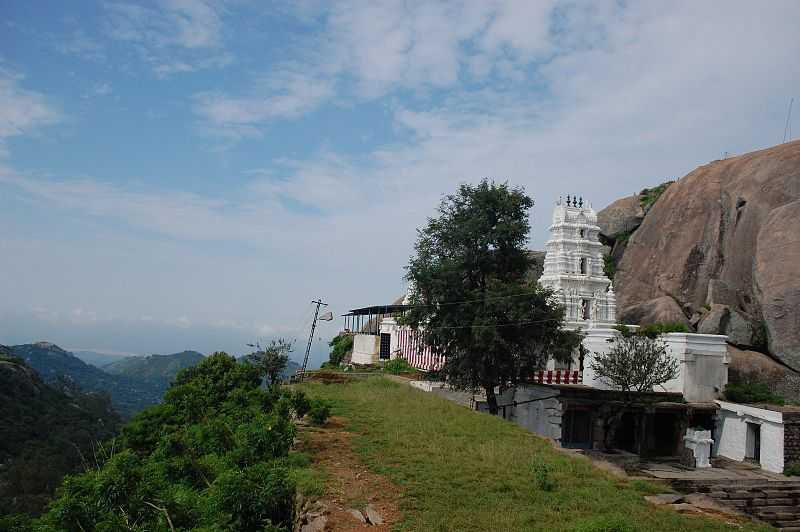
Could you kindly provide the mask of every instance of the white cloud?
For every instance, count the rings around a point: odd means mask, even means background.
[[[274,73],[259,78],[246,96],[232,96],[221,93],[203,93],[195,96],[194,110],[209,129],[219,134],[232,137],[258,135],[257,125],[277,119],[296,117],[314,109],[334,94],[334,88],[331,80],[303,72],[296,66],[290,65]]]
[[[12,137],[32,134],[41,127],[59,122],[61,115],[46,99],[42,94],[25,89],[21,85],[24,76],[4,70],[0,67],[0,156],[6,151],[5,141]]]
[[[209,0],[166,0],[155,7],[148,7],[138,4],[123,2],[106,3],[106,31],[112,38],[132,44],[141,56],[151,67],[157,76],[164,77],[178,73],[225,66],[232,61],[231,55],[226,53],[209,55],[209,50],[219,50],[223,43],[223,30],[222,15],[224,10],[220,2]]]

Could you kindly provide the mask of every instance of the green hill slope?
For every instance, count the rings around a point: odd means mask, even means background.
[[[11,350],[0,345],[0,515],[17,512],[36,513],[41,511],[64,474],[82,469],[84,459],[91,461],[93,444],[114,436],[120,421],[119,415],[114,412],[107,395],[94,393],[86,394],[80,392],[73,386],[65,386],[62,391],[45,384],[37,373],[20,359],[11,356]]]
[[[174,379],[178,372],[182,369],[196,365],[204,359],[204,355],[195,351],[185,351],[168,355],[133,356],[122,359],[102,367],[105,372],[113,374],[150,380],[160,380],[165,379],[169,382]]]
[[[77,357],[54,344],[46,342],[11,346],[13,355],[22,359],[40,375],[45,382],[56,382],[60,376],[65,376],[72,380],[83,390],[94,392],[106,392],[110,394],[115,409],[125,416],[129,416],[148,406],[159,402],[168,384],[161,382],[155,383],[140,379],[131,378],[124,375],[112,375],[84,362]]]

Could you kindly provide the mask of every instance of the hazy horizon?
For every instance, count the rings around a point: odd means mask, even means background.
[[[782,141],[789,98],[800,96],[799,3],[697,2],[439,2],[276,2],[206,0],[156,2],[4,3],[0,7],[0,244],[0,343],[15,344],[46,340],[61,345],[140,354],[224,350],[237,355],[247,352],[246,344],[281,336],[297,339],[296,357],[306,344],[312,299],[324,298],[337,320],[320,323],[312,361],[321,363],[347,309],[390,302],[405,292],[404,269],[418,229],[434,211],[442,195],[486,177],[523,186],[536,202],[531,214],[530,248],[542,249],[554,202],[562,195],[578,194],[599,209],[618,198],[683,175],[709,161],[774,145]]]

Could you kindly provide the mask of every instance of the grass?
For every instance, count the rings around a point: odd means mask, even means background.
[[[329,482],[329,478],[326,472],[312,467],[312,461],[310,456],[305,452],[292,451],[285,460],[286,464],[289,468],[289,475],[296,485],[299,492],[308,497],[315,498],[321,497],[325,495],[327,486]]]
[[[404,517],[399,530],[452,531],[565,530],[600,531],[716,531],[735,529],[720,522],[680,515],[672,511],[651,506],[641,497],[656,490],[651,483],[623,481],[593,467],[587,459],[568,456],[552,448],[549,443],[516,425],[498,418],[470,411],[443,399],[379,377],[344,384],[303,384],[308,394],[331,402],[334,414],[348,418],[348,430],[355,432],[354,445],[370,468],[397,483],[402,493],[400,504]],[[753,525],[747,525],[739,530],[771,530]]]

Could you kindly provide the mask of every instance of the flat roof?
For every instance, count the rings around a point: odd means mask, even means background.
[[[353,316],[376,315],[382,315],[399,313],[411,307],[410,305],[394,304],[388,305],[378,305],[359,308],[350,310],[347,314],[343,314],[342,316]]]

